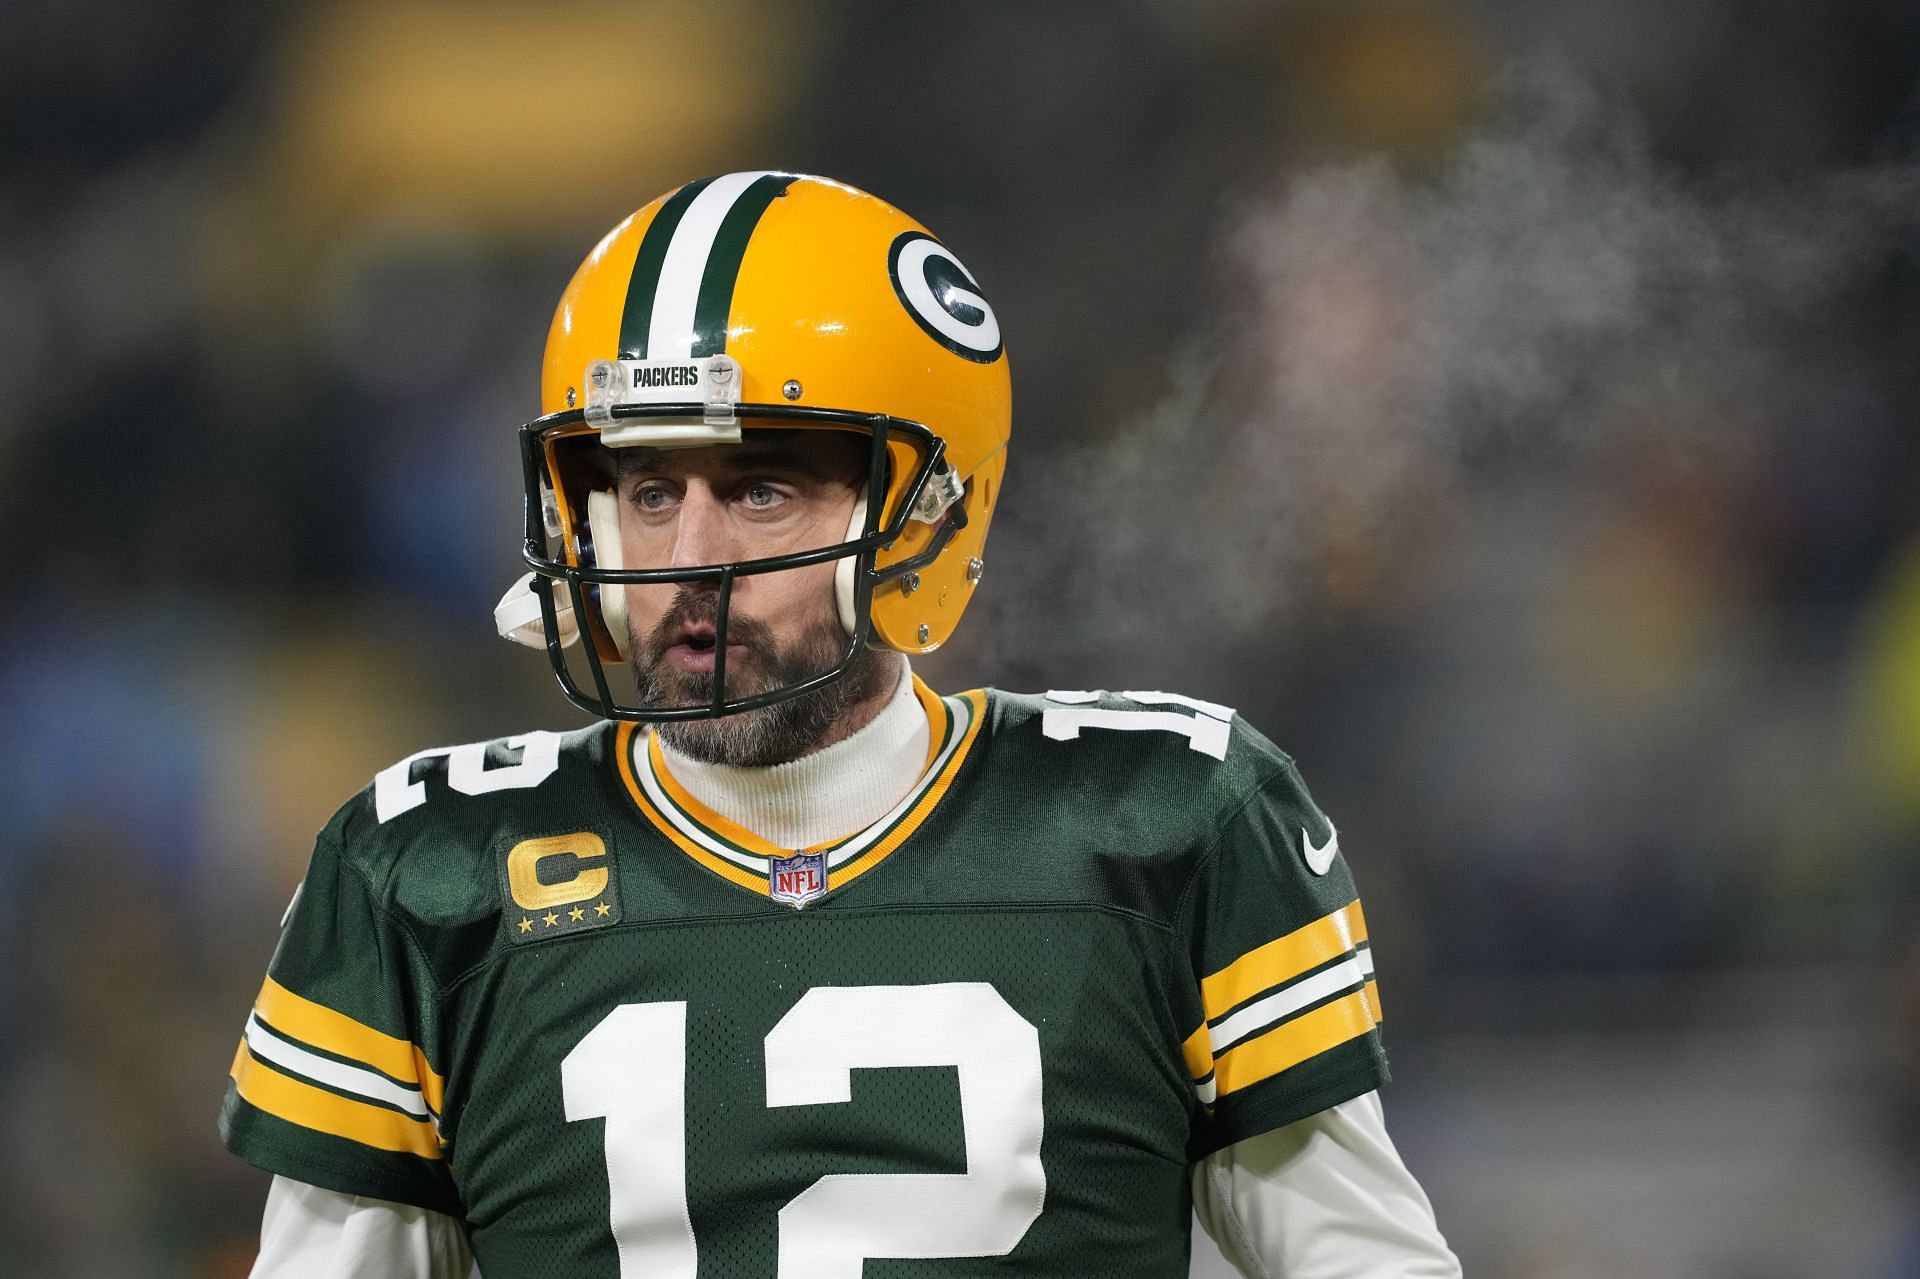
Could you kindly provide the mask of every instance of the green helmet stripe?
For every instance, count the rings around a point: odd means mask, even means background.
[[[772,173],[758,179],[742,193],[723,217],[703,271],[695,306],[691,356],[698,357],[717,355],[725,351],[731,300],[748,241],[767,207],[794,181],[794,174]]]
[[[664,202],[649,226],[638,249],[630,279],[620,328],[619,359],[648,359],[648,336],[661,270],[671,242],[689,205],[714,179],[708,178],[684,185]]]

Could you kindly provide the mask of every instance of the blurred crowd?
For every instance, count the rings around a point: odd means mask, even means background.
[[[516,426],[535,412],[538,358],[553,304],[580,256],[618,217],[682,180],[742,167],[828,173],[894,201],[939,230],[995,299],[1015,372],[1015,443],[982,598],[952,648],[919,666],[936,688],[1162,687],[1231,704],[1291,752],[1339,829],[1370,906],[1397,1074],[1388,1111],[1471,1275],[1920,1276],[1920,262],[1920,10],[1909,3],[1128,0],[1113,4],[506,0],[12,1],[0,7],[0,541],[13,546],[0,650],[0,1275],[238,1277],[247,1269],[266,1179],[223,1153],[212,1127],[228,1058],[318,825],[381,766],[420,747],[577,723],[538,658],[493,637],[490,606],[519,570]]]

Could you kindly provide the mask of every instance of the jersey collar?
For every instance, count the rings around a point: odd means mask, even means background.
[[[687,856],[732,883],[771,899],[771,861],[792,856],[796,850],[780,848],[703,804],[670,776],[656,736],[627,721],[618,727],[615,752],[624,784],[642,815]],[[984,716],[985,694],[979,689],[943,699],[915,675],[914,691],[927,715],[930,728],[927,766],[919,781],[897,805],[872,824],[848,837],[797,851],[824,856],[829,894],[877,866],[900,847],[937,807],[975,741]]]

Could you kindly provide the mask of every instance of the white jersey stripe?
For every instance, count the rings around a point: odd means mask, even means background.
[[[1296,981],[1253,1003],[1212,1026],[1210,1030],[1213,1052],[1217,1056],[1235,1043],[1341,990],[1362,984],[1367,976],[1359,957],[1349,954],[1346,958],[1327,969]]]
[[[716,177],[691,201],[676,226],[662,264],[654,296],[646,350],[649,361],[690,358],[694,339],[694,321],[699,290],[720,224],[739,198],[752,184],[772,171],[749,171]]]
[[[251,1015],[245,1029],[246,1044],[257,1058],[319,1082],[366,1099],[395,1106],[420,1119],[431,1118],[430,1113],[418,1089],[405,1087],[375,1072],[355,1067],[315,1054],[280,1037]]]

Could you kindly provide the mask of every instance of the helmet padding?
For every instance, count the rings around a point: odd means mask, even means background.
[[[592,535],[594,559],[598,568],[616,570],[624,569],[620,504],[616,492],[596,489],[588,494],[588,524]],[[630,660],[625,586],[603,582],[598,588],[600,611],[605,625],[622,659]]]

